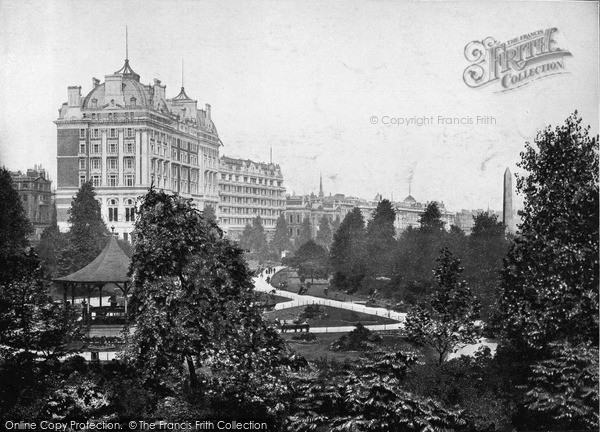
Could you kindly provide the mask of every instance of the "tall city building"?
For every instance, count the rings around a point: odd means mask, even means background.
[[[10,173],[12,178],[14,188],[18,193],[27,216],[33,227],[33,232],[29,238],[30,242],[34,245],[40,241],[40,237],[45,228],[50,226],[52,218],[52,212],[53,194],[51,190],[51,182],[48,177],[46,171],[40,166],[34,166],[34,169],[29,169],[24,173],[20,171]]]
[[[150,84],[143,84],[126,59],[123,68],[105,76],[104,83],[93,77],[91,92],[82,97],[80,86],[68,86],[68,101],[61,106],[57,121],[57,206],[58,222],[61,229],[67,230],[68,211],[73,197],[84,182],[91,181],[101,204],[103,218],[123,239],[128,240],[133,228],[135,200],[153,185],[157,189],[191,198],[201,211],[207,203],[217,207],[219,198],[218,179],[220,139],[211,117],[211,106],[207,103],[204,110],[198,109],[197,101],[187,96],[183,84],[178,95],[170,99],[166,98],[166,87],[157,78]]]
[[[217,211],[219,225],[228,237],[235,240],[239,238],[246,225],[252,225],[252,220],[258,216],[261,217],[263,226],[268,238],[271,238],[274,233],[278,217],[285,211],[285,191],[282,172],[278,164],[257,162],[245,159],[239,159],[223,156],[220,159],[220,174],[219,185],[220,199]]]

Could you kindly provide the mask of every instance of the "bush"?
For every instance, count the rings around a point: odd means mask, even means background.
[[[312,305],[307,305],[304,309],[301,315],[301,318],[308,319],[312,319],[319,318],[325,315],[325,311],[324,310],[320,305],[316,304],[310,304]]]
[[[317,336],[313,333],[303,333],[305,332],[293,335],[291,339],[294,340],[301,341],[312,342],[317,340]]]
[[[348,334],[341,337],[331,345],[330,349],[334,351],[365,351],[373,349],[378,344],[382,342],[382,337],[366,328],[365,326],[359,323],[353,331]]]

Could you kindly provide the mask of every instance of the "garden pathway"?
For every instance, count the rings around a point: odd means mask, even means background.
[[[327,306],[359,312],[388,318],[399,321],[399,323],[379,325],[365,325],[369,330],[394,330],[403,328],[406,317],[406,313],[402,313],[382,308],[371,307],[360,304],[327,299],[304,295],[300,295],[288,291],[276,289],[266,282],[266,275],[263,271],[259,276],[254,278],[255,290],[261,292],[273,293],[279,296],[290,298],[290,301],[276,304],[274,310],[280,310],[288,308],[315,304]],[[354,330],[355,326],[342,326],[338,327],[311,327],[309,331],[312,333],[328,333],[349,332]],[[285,268],[283,267],[276,267],[275,272]]]

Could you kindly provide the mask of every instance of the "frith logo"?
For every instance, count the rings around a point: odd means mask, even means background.
[[[465,70],[463,74],[464,83],[473,88],[477,88],[493,82],[499,81],[502,92],[516,89],[528,84],[540,78],[565,73],[565,57],[571,56],[571,53],[556,46],[556,41],[552,38],[558,30],[557,28],[551,28],[544,30],[540,30],[512,39],[502,44],[489,36],[481,41],[472,41],[465,48],[465,57],[471,64]]]

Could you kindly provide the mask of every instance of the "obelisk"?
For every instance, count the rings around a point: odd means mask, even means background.
[[[513,234],[515,233],[514,217],[513,208],[513,196],[512,175],[508,167],[507,167],[504,174],[503,195],[503,223],[505,227],[506,232]]]

